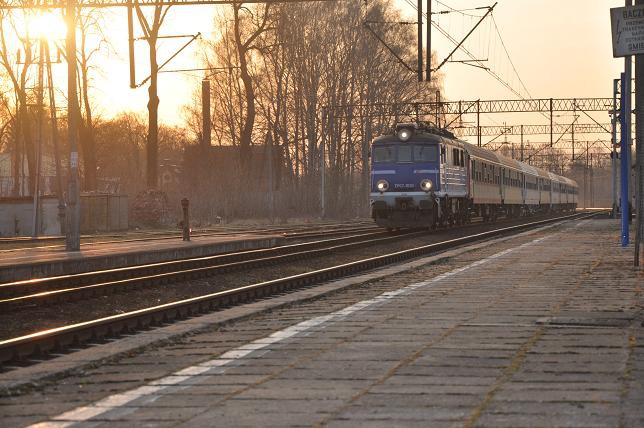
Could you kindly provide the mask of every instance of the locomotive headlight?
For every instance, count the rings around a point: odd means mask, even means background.
[[[412,130],[409,128],[402,128],[397,131],[397,136],[399,140],[405,142],[409,140],[411,138],[412,134]]]
[[[428,192],[432,190],[433,186],[433,182],[429,179],[425,179],[420,182],[420,186],[423,191]]]
[[[379,192],[383,193],[389,189],[389,184],[386,180],[382,179],[384,180],[379,180],[376,185],[377,188]]]

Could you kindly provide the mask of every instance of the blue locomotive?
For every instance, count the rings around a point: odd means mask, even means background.
[[[474,216],[481,216],[484,221],[495,220],[499,214],[512,217],[539,212],[574,211],[577,203],[577,184],[572,180],[502,156],[494,152],[474,146],[457,139],[448,131],[435,128],[423,123],[403,123],[397,125],[394,132],[375,138],[371,148],[371,214],[377,224],[388,229],[430,227],[466,224]]]

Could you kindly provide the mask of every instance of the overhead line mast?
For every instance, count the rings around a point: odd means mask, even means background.
[[[431,58],[432,54],[431,49],[431,36],[432,4],[431,6],[432,0],[427,0],[427,21],[426,44],[426,53],[427,57],[426,66],[426,81],[431,83],[431,75],[432,69]]]
[[[423,17],[423,5],[422,7],[423,0],[418,0],[417,7],[417,29],[418,43],[417,47],[418,61],[417,69],[418,77],[418,81],[421,82],[423,81],[423,25],[422,21]],[[431,0],[428,0],[428,3],[431,3]]]

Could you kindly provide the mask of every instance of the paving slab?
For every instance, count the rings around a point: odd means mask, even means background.
[[[174,426],[330,426],[573,427],[640,427],[644,418],[644,334],[640,316],[644,299],[641,292],[644,276],[630,268],[632,250],[619,247],[619,223],[611,220],[581,220],[546,228],[464,252],[440,265],[423,265],[315,299],[280,307],[278,312],[265,312],[233,322],[224,329],[214,326],[172,344],[150,348],[67,377],[13,397],[0,398],[0,409],[11,409],[16,426],[33,422],[105,425],[121,424],[163,426],[167,414]],[[602,326],[574,323],[543,323],[543,318],[581,318],[588,319],[630,319],[629,323],[617,322]],[[48,403],[31,418],[13,410],[23,402],[31,406],[46,397]],[[110,380],[110,375],[128,385],[109,393],[104,388],[121,384]],[[141,378],[131,386],[132,366],[141,368]],[[168,372],[162,375],[154,358],[166,360]],[[242,334],[244,344],[230,340],[236,333]],[[83,379],[95,377],[98,381],[83,384]]]

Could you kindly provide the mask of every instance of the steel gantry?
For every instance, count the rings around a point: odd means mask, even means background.
[[[550,125],[533,125],[509,125],[481,126],[477,128],[476,126],[457,126],[453,127],[454,132],[461,137],[473,137],[479,135],[486,136],[511,135],[515,136],[524,135],[546,135],[550,133]],[[557,124],[553,125],[552,133],[561,134],[569,132],[573,132],[577,134],[591,134],[610,133],[612,124],[576,123],[573,125]]]
[[[620,109],[620,102],[611,98],[543,98],[539,99],[447,101],[391,103],[352,104],[331,106],[339,117],[345,116],[349,108],[353,118],[392,117],[398,120],[410,119],[419,121],[423,118],[432,118],[436,126],[450,129],[462,136],[477,136],[477,145],[482,146],[481,136],[524,135],[550,135],[550,146],[556,143],[554,136],[569,133],[612,133],[612,125],[600,124],[587,113],[596,112],[605,112],[612,114]],[[481,114],[497,114],[499,113],[540,113],[550,120],[548,125],[481,126]],[[555,113],[583,113],[595,123],[577,123],[577,117],[571,124],[559,124],[554,122]],[[475,126],[462,126],[462,118],[469,115],[476,115]]]
[[[613,111],[613,98],[545,98],[543,99],[517,99],[495,100],[445,101],[392,103],[351,104],[332,106],[336,108],[351,108],[355,111],[368,111],[373,115],[384,114],[391,116],[403,116],[408,115],[433,116],[439,113],[443,115],[486,114],[497,113],[553,113],[583,111],[594,112]],[[619,108],[619,101],[616,107]],[[365,112],[365,116],[370,114]]]

